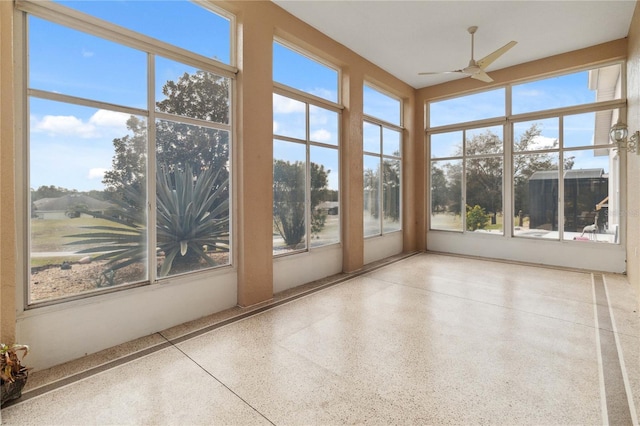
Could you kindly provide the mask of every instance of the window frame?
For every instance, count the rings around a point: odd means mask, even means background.
[[[345,107],[340,103],[341,95],[341,73],[340,69],[324,60],[303,50],[286,40],[275,36],[272,43],[278,43],[298,54],[308,58],[337,72],[337,103],[273,80],[273,88],[272,95],[277,95],[303,103],[305,107],[305,140],[292,137],[279,135],[273,131],[272,142],[276,141],[304,145],[305,149],[305,233],[305,248],[277,253],[273,250],[273,259],[281,258],[302,253],[309,253],[323,248],[342,244],[343,215],[342,210],[342,188],[343,184],[342,173],[339,173],[338,181],[339,217],[338,242],[313,247],[310,243],[311,227],[311,166],[310,155],[312,146],[335,149],[338,155],[338,171],[342,169],[342,113]],[[338,125],[337,144],[329,144],[311,140],[310,133],[310,109],[313,106],[337,113]]]
[[[235,16],[224,10],[201,0],[194,0],[195,4],[230,20],[230,65],[189,51],[56,3],[31,0],[15,0],[17,50],[21,56],[16,65],[16,78],[19,88],[17,99],[18,123],[16,155],[22,167],[22,171],[16,178],[16,191],[19,208],[24,214],[18,224],[18,251],[24,254],[17,267],[23,288],[20,305],[26,310],[61,304],[144,286],[163,285],[194,274],[213,273],[234,267],[234,229],[235,225],[233,167],[235,129],[234,118],[236,83]],[[227,264],[158,278],[156,267],[151,267],[157,260],[155,253],[157,225],[156,216],[156,179],[146,178],[147,201],[147,256],[145,260],[148,271],[146,280],[39,301],[31,301],[30,270],[30,243],[31,233],[29,219],[29,178],[30,168],[29,101],[31,97],[85,107],[96,108],[139,116],[147,119],[147,177],[156,175],[156,150],[155,129],[158,120],[166,120],[229,132],[229,260]],[[29,16],[31,16],[137,50],[146,56],[147,94],[146,108],[131,107],[43,90],[29,88],[28,70]],[[155,94],[156,90],[155,65],[158,57],[178,62],[228,79],[229,122],[225,124],[157,111]]]
[[[362,127],[366,123],[380,127],[380,147],[378,152],[365,151],[363,141],[363,165],[364,163],[364,156],[374,156],[379,157],[379,165],[380,175],[378,185],[378,211],[382,213],[379,218],[379,233],[367,235],[363,227],[363,233],[364,239],[376,238],[385,235],[403,231],[403,212],[404,208],[403,201],[403,164],[404,118],[404,103],[402,98],[398,97],[368,81],[363,82],[363,94],[365,86],[386,96],[399,102],[399,124],[397,124],[387,121],[382,118],[364,114],[364,97],[363,100],[363,114]],[[399,190],[399,208],[398,215],[399,228],[384,232],[384,203],[383,199],[384,175],[384,164],[385,160],[394,160],[399,162],[400,166],[399,177],[400,181]],[[384,129],[395,131],[399,133],[399,146],[400,156],[395,156],[384,153]],[[363,204],[363,215],[365,213]]]
[[[424,175],[429,179],[432,162],[466,158],[464,155],[460,157],[431,157],[431,135],[456,131],[465,131],[472,128],[504,125],[504,135],[503,202],[504,220],[502,237],[511,239],[538,240],[540,238],[528,238],[514,235],[513,212],[514,191],[513,176],[514,155],[530,153],[528,152],[514,153],[514,125],[521,122],[558,117],[560,129],[558,149],[534,151],[537,153],[558,152],[559,158],[559,206],[558,213],[564,215],[564,186],[562,157],[565,152],[572,152],[601,149],[608,146],[604,144],[564,148],[563,141],[562,122],[565,116],[608,110],[620,110],[620,116],[626,116],[626,60],[615,60],[603,64],[589,65],[568,71],[564,71],[549,75],[535,77],[485,89],[435,99],[425,102],[425,158],[428,172]],[[512,114],[512,87],[518,85],[613,66],[620,65],[621,94],[619,99],[599,101],[571,106],[516,114]],[[505,87],[505,116],[479,120],[456,123],[430,128],[430,103],[462,97],[496,89],[501,87]],[[427,184],[426,214],[427,232],[450,233],[469,235],[475,234],[465,229],[466,217],[463,221],[462,231],[432,228],[431,216],[433,211],[431,189]],[[624,183],[622,177],[626,172],[625,154],[617,172],[620,185],[619,193],[623,194],[622,187]],[[563,238],[564,230],[562,228],[559,237],[549,241],[562,243],[577,244]],[[606,245],[606,247],[623,245],[625,236],[621,232],[616,243]],[[621,197],[617,208],[624,212],[625,199]],[[462,202],[466,202],[465,183],[463,178],[462,187]],[[620,215],[620,229],[624,228],[624,216]]]

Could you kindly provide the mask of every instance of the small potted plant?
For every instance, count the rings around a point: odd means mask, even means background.
[[[23,388],[26,383],[28,375],[28,369],[22,365],[21,361],[28,353],[28,346],[15,344],[10,346],[0,342],[0,387],[1,399],[0,406],[6,402],[20,397]],[[22,357],[18,356],[18,352],[22,352]]]

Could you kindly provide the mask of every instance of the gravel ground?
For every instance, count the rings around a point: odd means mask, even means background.
[[[108,287],[107,279],[103,273],[106,269],[106,261],[100,261],[86,264],[72,263],[70,269],[63,269],[58,265],[52,265],[48,267],[33,268],[31,275],[31,301],[36,302],[84,293],[94,290]],[[143,264],[134,264],[117,270],[113,279],[113,286],[127,283],[133,283],[146,280],[146,272]],[[228,253],[217,253],[210,256],[220,265],[226,265],[228,261]],[[207,264],[202,260],[197,269],[190,266],[189,270],[206,268]],[[176,267],[172,269],[172,273],[185,272]]]
[[[62,269],[58,265],[38,270],[33,270],[31,276],[31,301],[39,301],[73,295],[97,289],[99,288],[100,280],[106,284],[104,276],[102,274],[105,269],[106,260],[101,262],[94,262],[87,264],[79,264],[75,263],[71,265],[71,269]],[[142,265],[131,265],[118,271],[115,273],[115,284],[122,284],[126,282],[134,282],[144,279],[144,269]]]

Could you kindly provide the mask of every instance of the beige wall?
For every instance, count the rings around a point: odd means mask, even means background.
[[[15,246],[14,183],[13,175],[14,167],[13,122],[13,110],[14,106],[13,87],[12,46],[13,42],[12,31],[12,2],[0,1],[0,342],[9,344],[15,341],[15,272]]]
[[[638,252],[640,245],[640,194],[638,190],[640,179],[640,157],[630,155],[628,158],[627,183],[627,268],[629,281],[635,288],[638,295],[638,304],[640,307],[640,259]],[[627,87],[628,110],[627,115],[627,123],[630,132],[640,130],[640,3],[637,2],[628,37]]]

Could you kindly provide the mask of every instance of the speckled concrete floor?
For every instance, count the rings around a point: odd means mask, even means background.
[[[72,379],[51,383],[44,393],[32,388],[20,401],[2,410],[3,424],[274,424],[278,425],[341,424],[627,424],[636,422],[640,397],[640,323],[636,296],[624,277],[518,265],[431,254],[420,254],[214,329],[184,337],[185,327],[159,333],[148,340],[149,349]]]

